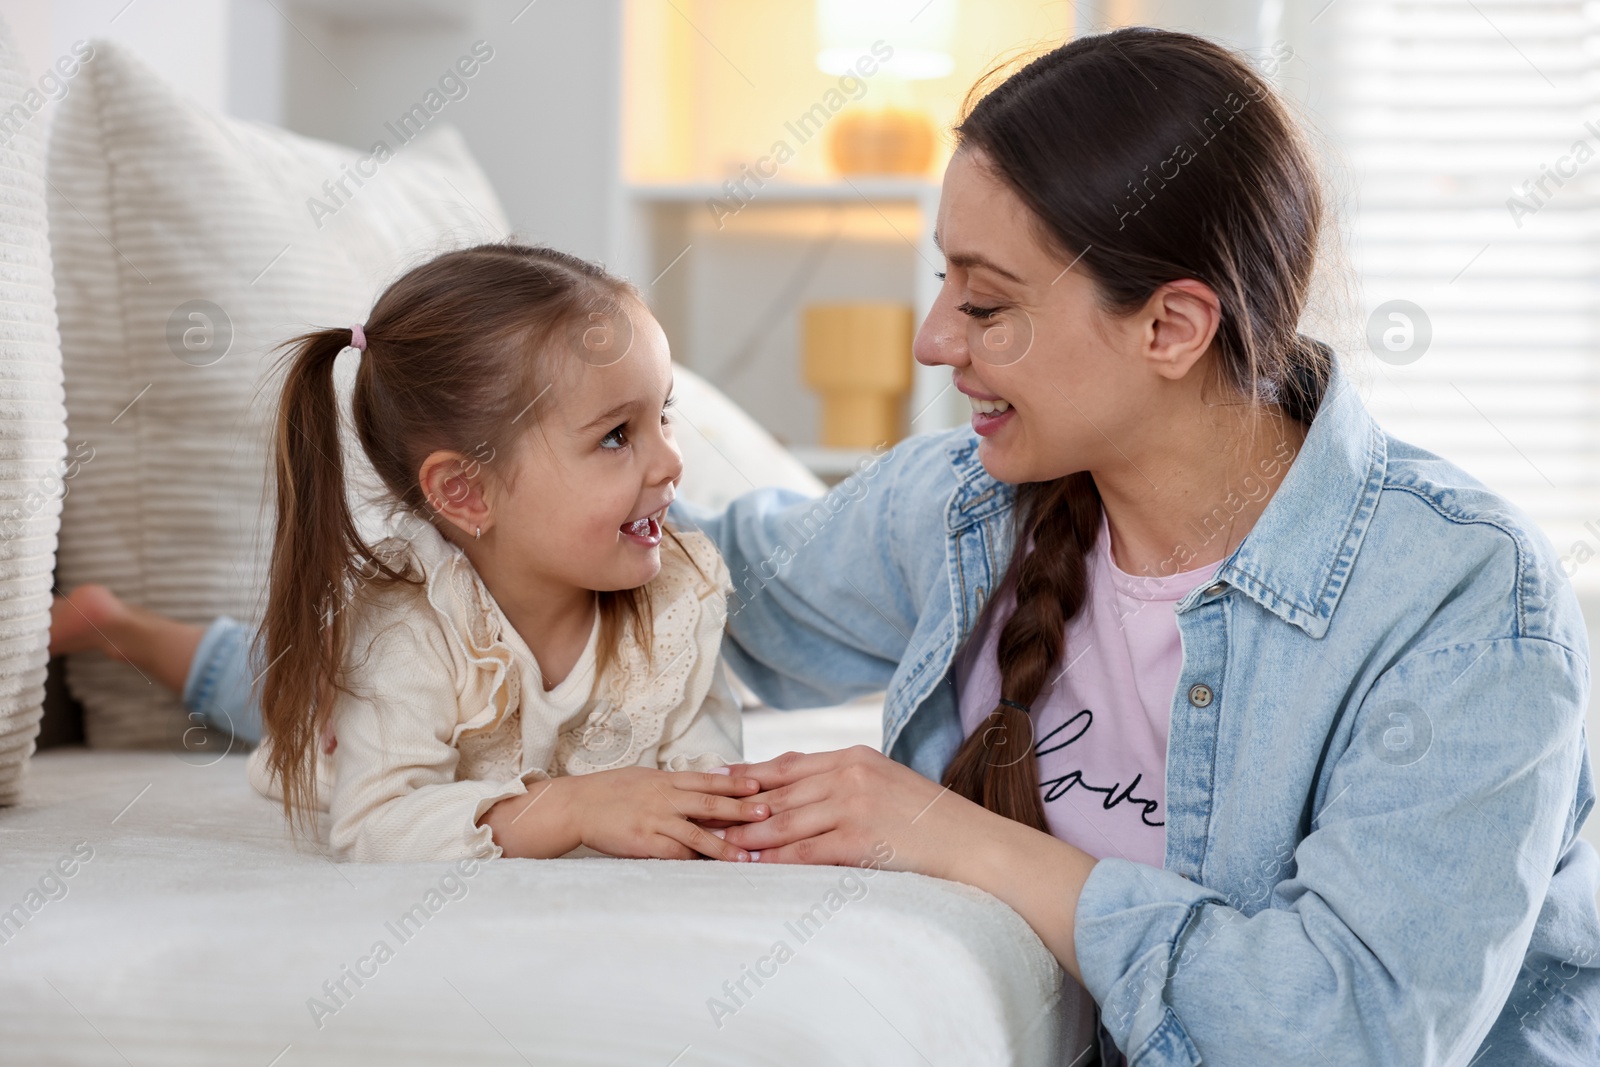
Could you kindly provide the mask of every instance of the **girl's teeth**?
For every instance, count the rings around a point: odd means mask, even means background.
[[[1002,400],[985,400],[969,396],[971,407],[975,413],[990,414],[997,414],[1005,412],[1010,406],[1009,402]]]

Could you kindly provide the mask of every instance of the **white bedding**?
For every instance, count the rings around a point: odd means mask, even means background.
[[[452,881],[450,865],[339,865],[288,844],[276,808],[249,790],[238,754],[204,767],[196,756],[55,749],[33,758],[25,803],[0,812],[0,1062],[24,1064],[518,1064],[737,1065],[768,1064],[1071,1064],[1091,1041],[1080,995],[1019,916],[991,896],[963,885],[905,873],[694,862],[612,860],[494,861]],[[735,1000],[723,989],[765,958],[766,976]],[[396,921],[418,903],[427,917],[401,929]],[[16,903],[27,917],[15,931],[3,914]],[[345,993],[329,997],[323,983],[342,979]],[[345,967],[368,972],[358,987]],[[820,904],[811,926],[797,920]]]

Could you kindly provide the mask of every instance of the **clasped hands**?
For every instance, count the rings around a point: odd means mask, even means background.
[[[753,780],[760,789],[743,797],[744,802],[766,808],[766,816],[706,825],[727,844],[756,856],[760,863],[827,864],[849,866],[880,865],[887,845],[894,867],[936,874],[944,871],[966,820],[982,809],[868,746],[856,746],[848,749],[816,753],[789,752],[766,762],[728,767],[731,781]]]

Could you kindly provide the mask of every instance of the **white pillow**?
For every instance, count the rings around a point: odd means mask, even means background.
[[[66,449],[61,364],[46,222],[43,139],[36,111],[43,102],[35,83],[28,77],[8,30],[0,21],[0,111],[8,137],[0,134],[0,805],[18,800],[28,756],[32,753],[42,711],[54,562]]]
[[[276,345],[304,329],[361,322],[385,285],[405,269],[451,247],[505,237],[506,219],[491,188],[453,129],[434,127],[398,150],[358,187],[345,177],[349,197],[330,198],[323,183],[339,181],[366,153],[215,115],[183,97],[121,45],[95,41],[95,57],[77,77],[56,118],[50,153],[51,208],[70,435],[93,446],[95,456],[72,481],[63,516],[59,577],[63,588],[96,581],[138,604],[189,622],[204,623],[221,613],[259,620],[270,537],[267,451]],[[69,657],[66,681],[85,709],[87,740],[94,746],[174,745],[188,723],[177,699],[131,667],[91,652]],[[335,211],[312,210],[313,196]]]
[[[779,486],[817,497],[827,490],[824,484],[735,403],[700,376],[675,363],[674,367],[674,409],[678,421],[674,436],[683,455],[684,471],[678,492],[686,501],[703,507],[720,509],[735,497],[756,488]]]

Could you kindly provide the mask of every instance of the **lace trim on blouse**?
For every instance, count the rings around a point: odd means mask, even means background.
[[[731,586],[726,567],[710,541],[699,532],[677,530],[683,552],[667,537],[662,541],[662,568],[651,584],[653,655],[648,655],[629,626],[603,677],[596,681],[592,709],[581,722],[557,734],[560,723],[521,722],[521,736],[521,767],[553,774],[579,774],[637,763],[645,750],[660,743],[669,713],[683,702],[707,626],[721,631],[723,595]],[[423,573],[426,598],[474,675],[460,688],[467,703],[450,739],[453,746],[498,732],[522,706],[522,680],[515,653],[505,634],[511,625],[465,554],[431,527],[410,536],[388,538],[376,547],[390,559],[414,561]]]

